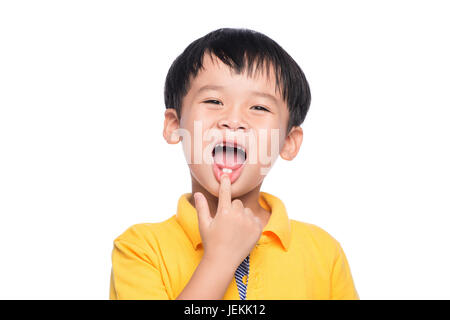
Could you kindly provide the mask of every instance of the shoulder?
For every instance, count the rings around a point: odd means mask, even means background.
[[[143,223],[135,224],[129,227],[117,237],[113,243],[124,242],[132,243],[139,246],[143,248],[145,247],[152,246],[158,242],[162,238],[169,236],[177,228],[177,224],[175,222],[175,216],[173,216],[168,219],[164,221],[160,222],[148,223]]]
[[[314,224],[291,219],[290,219],[292,231],[293,242],[301,244],[303,248],[308,247],[314,250],[319,251],[327,255],[335,256],[339,249],[340,245],[337,239],[328,232],[322,228]]]
[[[314,224],[296,220],[290,219],[292,227],[296,230],[295,231],[302,233],[306,236],[309,236],[314,238],[320,241],[331,242],[336,242],[337,240],[328,232],[322,228]]]
[[[348,261],[340,242],[336,238],[319,226],[309,223],[291,220],[294,241],[296,248],[313,261],[315,261],[308,267],[317,271],[329,281],[330,289],[330,300],[335,300],[339,299],[348,300],[359,299],[359,295],[356,289]]]

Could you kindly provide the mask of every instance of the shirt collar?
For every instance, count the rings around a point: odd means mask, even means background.
[[[291,228],[289,219],[284,205],[282,201],[276,197],[268,193],[260,192],[259,203],[263,208],[271,212],[271,215],[268,222],[263,230],[260,242],[264,243],[265,242],[272,241],[270,237],[271,233],[279,239],[284,250],[288,250],[291,238]],[[189,199],[192,193],[184,193],[179,199],[177,208],[176,219],[189,238],[194,248],[196,250],[202,241],[198,226],[198,218],[196,209],[191,204],[188,199]]]

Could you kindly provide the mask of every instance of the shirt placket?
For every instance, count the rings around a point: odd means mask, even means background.
[[[255,268],[255,258],[258,259],[259,251],[262,246],[260,241],[255,246],[254,250],[246,257],[237,270],[244,270],[237,276],[235,275],[236,282],[238,289],[240,300],[247,300],[249,287],[253,290],[258,290],[259,284],[259,277],[258,272]],[[241,291],[239,288],[242,283],[242,277],[239,276],[241,275],[245,276],[245,291],[243,284],[241,287]],[[252,300],[257,291],[251,291]],[[253,264],[252,272],[250,272],[252,265]],[[244,295],[240,293],[245,293]]]
[[[241,263],[236,270],[235,274],[235,278],[239,294],[240,300],[245,300],[248,286],[249,266],[249,261],[250,255],[248,255]]]

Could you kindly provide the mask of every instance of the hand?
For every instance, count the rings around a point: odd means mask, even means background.
[[[240,264],[248,255],[254,247],[261,235],[263,228],[261,221],[255,216],[250,208],[244,208],[243,203],[238,199],[231,201],[231,185],[229,177],[223,174],[220,184],[217,212],[214,218],[211,217],[208,203],[203,194],[198,192],[194,194],[195,204],[198,213],[199,229],[203,243],[205,259],[211,259],[232,265],[237,268]]]

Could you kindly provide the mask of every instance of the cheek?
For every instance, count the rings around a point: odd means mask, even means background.
[[[258,129],[256,133],[256,140],[252,143],[251,147],[251,151],[249,160],[250,164],[256,164],[262,166],[271,166],[279,155],[284,142],[284,135],[282,131],[278,128],[264,128],[262,129]]]
[[[183,149],[188,164],[209,164],[211,161],[211,156],[207,154],[207,150],[212,150],[209,146],[213,137],[210,136],[208,129],[210,125],[207,121],[201,120],[196,113],[187,117],[183,118],[180,122],[179,134],[183,137],[182,141]]]

